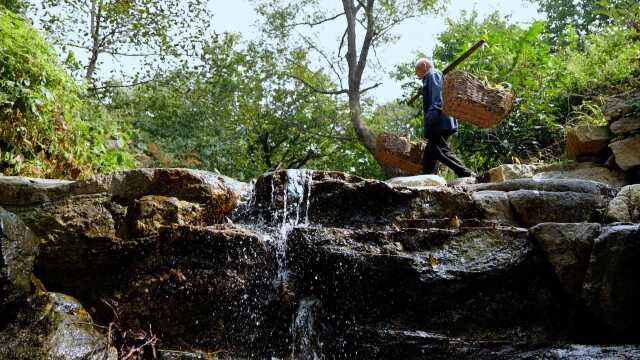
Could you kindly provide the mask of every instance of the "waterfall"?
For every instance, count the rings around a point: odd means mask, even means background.
[[[287,239],[291,231],[296,227],[309,225],[309,212],[312,181],[312,172],[307,170],[290,169],[285,172],[282,187],[282,202],[278,203],[279,197],[278,177],[275,172],[270,179],[270,197],[269,204],[264,204],[271,212],[269,217],[271,221],[267,222],[260,216],[251,223],[245,225],[260,234],[265,242],[272,246],[275,251],[278,268],[276,277],[273,282],[275,287],[286,287],[289,275],[286,256],[287,248]],[[253,193],[249,204],[255,204],[257,194]]]
[[[322,343],[319,339],[319,335],[316,330],[316,315],[321,304],[319,300],[311,297],[312,298],[305,298],[300,301],[298,309],[291,325],[290,332],[292,337],[291,352],[290,359],[316,360],[323,359],[322,352]]]
[[[264,194],[256,194],[256,188],[247,203],[244,211],[251,212],[253,207],[268,210],[267,214],[260,212],[255,213],[250,217],[243,218],[242,225],[253,230],[258,233],[264,242],[274,250],[277,266],[277,270],[272,282],[277,297],[288,296],[293,293],[290,288],[289,279],[290,275],[287,260],[287,242],[289,235],[294,228],[309,225],[309,216],[312,181],[312,171],[291,169],[283,173],[272,173],[269,183],[263,183],[261,190]],[[312,298],[304,298],[299,303],[299,307],[292,320],[289,330],[291,344],[290,353],[290,359],[322,359],[320,351],[321,347],[314,327],[316,309],[320,306],[319,300]],[[258,196],[262,196],[259,202]]]

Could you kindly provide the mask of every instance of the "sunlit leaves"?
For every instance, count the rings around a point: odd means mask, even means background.
[[[71,0],[42,0],[39,14],[43,26],[60,45],[65,45],[88,52],[88,58],[81,60],[85,67],[91,68],[92,56],[99,57],[103,54],[119,57],[134,57],[149,67],[160,62],[166,62],[170,59],[178,61],[180,57],[196,55],[197,51],[201,49],[202,41],[209,25],[210,15],[207,10],[207,0],[161,0],[89,0],[85,1]],[[95,73],[90,70],[86,71],[86,78],[93,78]]]
[[[88,111],[99,109],[97,104],[87,103],[80,98],[81,89],[59,64],[53,48],[24,20],[5,11],[0,12],[0,171],[7,175],[26,175],[42,177],[75,177],[97,171],[109,170],[134,165],[133,158],[129,155],[125,145],[118,149],[100,150],[102,145],[112,140],[126,140],[127,135],[116,121],[107,122],[90,115]]]

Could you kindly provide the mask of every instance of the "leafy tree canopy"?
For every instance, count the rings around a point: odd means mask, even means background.
[[[65,71],[60,65],[54,50],[33,27],[22,18],[6,10],[0,10],[0,171],[6,175],[26,175],[48,177],[76,177],[98,171],[133,165],[133,159],[124,148],[126,144],[119,147],[109,146],[108,141],[126,141],[118,125],[101,120],[87,118],[89,111],[94,111],[91,105],[81,100],[82,88]]]

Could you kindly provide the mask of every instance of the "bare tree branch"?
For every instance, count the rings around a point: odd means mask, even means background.
[[[292,74],[288,74],[288,76],[300,82],[315,92],[328,95],[334,95],[347,94],[348,90],[346,89],[332,90],[326,90],[320,89],[310,84],[305,80],[297,76]]]
[[[382,85],[382,83],[377,83],[373,85],[360,90],[360,94],[362,94],[366,92],[376,88]]]
[[[302,22],[291,24],[287,27],[291,28],[304,25],[307,26],[312,27],[323,24],[324,23],[332,21],[337,19],[346,14],[343,12],[333,16],[320,20],[313,22]]]
[[[375,26],[373,12],[374,0],[367,0],[367,6],[365,9],[367,20],[367,30],[362,45],[358,61],[357,72],[357,77],[361,80],[366,65],[368,53],[373,39]]]
[[[345,30],[341,38],[340,44],[338,49],[337,56],[339,58],[341,54],[342,49],[344,46],[345,39],[347,35],[348,29],[345,29]]]
[[[308,38],[305,36],[301,34],[298,35],[306,42],[308,46],[317,52],[322,56],[338,79],[342,88],[343,84],[343,80],[342,76],[336,67],[335,61],[331,61],[331,60],[327,54]]]
[[[162,81],[164,79],[150,79],[146,80],[133,83],[127,84],[123,84],[105,85],[98,87],[92,87],[92,90],[96,91],[114,88],[130,88],[141,85],[149,83]]]

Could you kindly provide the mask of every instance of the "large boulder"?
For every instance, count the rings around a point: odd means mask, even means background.
[[[30,306],[22,308],[16,319],[0,332],[0,358],[5,359],[27,360],[38,359],[73,360],[118,360],[118,354],[106,338],[93,323],[92,319],[87,312],[76,300],[69,296],[57,293],[49,293],[45,292],[34,296],[30,301]]]
[[[16,206],[24,206],[57,200],[69,196],[73,193],[72,187],[73,181],[62,180],[40,179],[23,177],[7,176],[0,176],[0,205],[5,207]]]
[[[584,360],[637,359],[640,355],[640,346],[635,345],[619,346],[602,346],[571,344],[541,347],[524,344],[509,344],[501,341],[481,340],[448,336],[440,333],[417,330],[389,328],[361,327],[355,327],[346,338],[338,340],[337,353],[345,355],[339,358],[352,359],[396,359],[419,360],[429,359],[440,360],[495,360],[499,359],[516,360],[558,360],[563,359]]]
[[[506,181],[516,179],[523,179],[530,178],[543,180],[544,179],[570,179],[589,180],[603,183],[615,187],[620,187],[627,184],[625,175],[622,171],[611,169],[595,163],[587,162],[580,162],[576,163],[542,165],[507,164],[499,166],[488,171],[484,176],[483,182],[493,183]]]
[[[640,91],[637,90],[610,97],[605,102],[603,111],[606,119],[610,122],[613,122],[627,115],[637,111],[637,104],[640,103]]]
[[[288,329],[291,312],[287,312],[291,304],[280,300],[279,294],[274,287],[278,266],[273,248],[259,234],[231,225],[221,225],[209,227],[199,227],[174,225],[161,228],[159,242],[156,249],[129,269],[129,280],[123,287],[114,292],[118,306],[120,328],[135,330],[152,328],[159,339],[158,347],[183,350],[198,349],[214,352],[223,349],[228,352],[242,354],[249,357],[264,358],[275,356],[286,347]]]
[[[486,191],[477,191],[472,193],[472,197],[476,206],[482,214],[482,219],[495,220],[504,224],[514,224],[514,218],[507,192],[499,191],[492,191],[488,190]]]
[[[486,191],[486,190],[510,192],[520,190],[533,190],[549,192],[569,192],[584,193],[603,196],[612,198],[615,194],[617,190],[606,184],[594,181],[574,179],[515,179],[498,183],[483,183],[466,186],[469,191]]]
[[[102,194],[124,205],[129,205],[134,201],[146,195],[156,195],[174,197],[182,200],[202,204],[207,210],[210,223],[219,222],[235,208],[239,194],[246,190],[246,184],[241,183],[225,177],[204,171],[198,170],[174,168],[169,169],[159,168],[144,168],[117,172],[101,175],[86,180],[74,181],[34,179],[18,177],[0,177],[0,205],[9,209],[34,205],[40,205],[64,200],[83,195],[95,195]]]
[[[32,273],[38,250],[39,241],[35,235],[16,215],[5,210],[0,207],[0,314],[0,329],[15,315],[18,308],[23,306],[32,292]]]
[[[408,188],[403,186],[392,186],[386,182],[362,178],[339,172],[289,170],[265,174],[257,180],[251,204],[250,218],[273,224],[291,221],[297,219],[296,223],[307,222],[328,226],[345,227],[365,226],[370,227],[383,227],[392,225],[397,219],[438,218],[478,218],[478,212],[469,193],[460,189],[445,187],[431,187],[423,189]]]
[[[609,145],[614,154],[616,163],[621,169],[626,171],[635,167],[640,166],[640,135],[614,142]]]
[[[138,169],[97,176],[91,179],[73,182],[63,181],[45,181],[15,178],[5,179],[0,176],[0,194],[7,194],[0,201],[18,216],[41,240],[40,251],[35,263],[35,274],[53,291],[69,293],[86,303],[95,303],[127,278],[126,269],[152,249],[155,245],[159,226],[170,224],[209,225],[224,221],[235,208],[238,195],[235,191],[243,191],[241,184],[224,177],[202,171],[183,169]],[[16,191],[25,196],[16,196],[10,191]]]
[[[548,348],[541,349],[523,352],[506,357],[510,360],[554,360],[559,359],[586,360],[601,360],[624,359],[633,359],[640,358],[640,347],[636,345],[618,346],[601,346],[589,345],[569,344],[567,345],[558,345]],[[497,358],[505,357],[503,355]]]
[[[135,257],[134,253],[140,249],[146,242],[123,237],[120,231],[125,229],[125,218],[126,208],[119,205],[103,194],[73,196],[58,201],[16,210],[21,219],[41,238],[40,250],[35,265],[35,273],[52,291],[69,293],[83,302],[87,301],[88,296],[98,296],[103,289],[108,289],[122,272],[127,262]]]
[[[509,200],[518,221],[521,225],[528,227],[547,222],[563,222],[567,223],[591,221],[600,219],[603,215],[599,210],[606,208],[607,202],[603,196],[588,193],[570,192],[551,192],[531,190],[520,190],[508,193]]]
[[[588,180],[603,183],[618,188],[627,184],[626,178],[624,172],[590,163],[578,163],[572,166],[558,169],[554,167],[542,167],[533,177],[533,179],[575,179]]]
[[[567,293],[574,298],[577,298],[580,294],[583,282],[588,266],[594,239],[600,235],[601,225],[593,223],[542,223],[531,228],[530,231],[537,242],[543,250],[547,258],[553,267],[560,282]]]
[[[179,225],[188,225],[203,226],[207,225],[204,219],[204,210],[202,205],[181,200],[174,197],[168,197],[156,195],[147,195],[135,200],[133,204],[127,211],[127,217],[129,222],[128,227],[132,234],[137,237],[144,237],[156,235],[161,226],[174,224]]]
[[[618,135],[623,135],[635,132],[640,130],[640,114],[633,116],[625,117],[610,124],[610,129],[613,134]]]
[[[598,156],[607,149],[611,136],[608,126],[580,126],[573,128],[568,128],[566,131],[566,147],[567,157],[572,160],[579,160],[588,157]]]
[[[462,336],[509,341],[521,336],[535,342],[545,337],[543,329],[551,329],[563,322],[562,307],[551,279],[552,274],[529,239],[527,230],[497,226],[492,228],[432,229],[409,229],[398,231],[349,230],[332,228],[296,228],[289,236],[287,252],[296,290],[300,297],[316,297],[321,301],[324,311],[332,316],[320,316],[323,321],[318,327],[332,329],[324,338],[338,339],[354,327],[381,324],[391,324],[395,327],[439,332],[451,336]],[[535,315],[541,313],[549,314],[543,318]]]
[[[615,221],[622,222],[631,222],[635,223],[640,222],[640,184],[625,186],[609,204],[607,215]]]
[[[638,276],[640,270],[640,225],[618,225],[605,228],[600,236],[595,239],[588,269],[584,282],[582,295],[589,311],[594,316],[595,326],[598,330],[599,339],[605,339],[609,341],[626,342],[634,343],[640,341],[640,331],[638,327],[640,323],[640,280]]]

